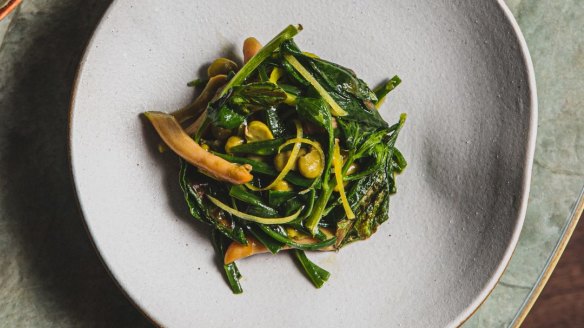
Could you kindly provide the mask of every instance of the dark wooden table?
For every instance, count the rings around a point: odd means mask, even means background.
[[[545,328],[584,327],[584,215],[583,215],[567,247],[551,277],[539,298],[523,323],[523,327],[532,328]]]

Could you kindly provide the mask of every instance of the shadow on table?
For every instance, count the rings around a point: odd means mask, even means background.
[[[149,322],[133,307],[106,272],[92,246],[76,204],[68,163],[68,122],[70,95],[78,64],[91,33],[111,1],[87,0],[54,1],[50,6],[39,1],[25,1],[20,14],[16,17],[0,51],[0,147],[0,185],[3,189],[2,208],[0,223],[11,241],[16,265],[14,272],[1,268],[2,280],[7,281],[13,278],[19,281],[19,287],[11,293],[18,299],[17,293],[28,293],[25,302],[21,299],[10,305],[27,318],[24,322],[34,326],[68,326],[137,327],[150,326]]]

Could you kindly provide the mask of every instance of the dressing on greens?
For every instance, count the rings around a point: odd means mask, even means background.
[[[320,288],[329,278],[330,274],[307,258],[305,252],[338,250],[352,242],[369,238],[388,217],[389,197],[396,192],[395,176],[403,171],[407,163],[395,144],[406,117],[403,113],[398,122],[390,126],[377,111],[388,95],[402,81],[396,76],[372,90],[351,70],[299,49],[292,38],[302,29],[302,25],[290,25],[263,47],[254,37],[244,41],[244,64],[241,68],[232,60],[220,57],[209,66],[206,77],[189,82],[189,86],[201,89],[199,96],[189,105],[171,114],[156,112],[145,113],[166,145],[180,157],[179,183],[191,215],[195,219],[211,227],[211,238],[233,293],[241,293],[240,273],[234,261],[256,254],[268,252],[274,254],[289,249],[315,287]]]

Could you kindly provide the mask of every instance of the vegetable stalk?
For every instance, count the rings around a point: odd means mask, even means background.
[[[253,215],[248,214],[240,211],[231,207],[217,199],[211,196],[207,195],[207,198],[215,205],[221,209],[235,216],[245,220],[267,225],[276,224],[283,224],[291,222],[295,220],[300,214],[303,209],[303,206],[293,214],[289,216],[276,218],[270,218],[260,217]]]
[[[308,277],[316,288],[320,288],[327,281],[330,276],[329,272],[323,269],[308,259],[304,251],[300,250],[295,250],[294,254],[296,258],[300,264],[304,269]]]
[[[285,41],[292,38],[302,30],[302,25],[298,24],[299,25],[290,25],[277,35],[268,43],[257,52],[235,75],[225,86],[219,94],[217,98],[224,96],[232,87],[242,84],[249,75],[266,59]]]

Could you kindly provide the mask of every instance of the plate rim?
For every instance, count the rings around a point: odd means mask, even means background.
[[[525,168],[522,183],[523,192],[521,202],[518,218],[512,237],[503,258],[491,279],[483,291],[481,299],[477,299],[467,307],[467,310],[472,308],[455,326],[460,327],[472,317],[486,301],[497,286],[508,267],[517,247],[518,240],[523,228],[526,214],[531,185],[531,180],[537,133],[538,111],[538,104],[535,73],[531,56],[525,38],[517,21],[507,4],[502,0],[496,0],[497,3],[504,16],[510,24],[515,37],[519,44],[524,64],[527,70],[527,85],[529,89],[529,95],[530,103],[529,107],[530,113],[529,130],[528,130]]]
[[[536,142],[538,115],[538,104],[535,73],[531,56],[526,41],[518,23],[504,0],[494,0],[498,6],[503,16],[509,23],[513,33],[511,37],[516,39],[526,71],[526,79],[529,95],[529,125],[528,125],[524,167],[521,188],[522,194],[518,213],[511,238],[502,259],[491,277],[473,302],[468,304],[466,308],[451,322],[452,326],[460,327],[473,316],[489,297],[505,272],[515,251],[524,224],[531,184],[531,179]],[[115,284],[128,301],[146,318],[156,326],[163,327],[146,308],[141,307],[127,291],[113,272],[96,244],[90,229],[79,197],[78,186],[73,163],[73,123],[77,97],[76,97],[81,75],[84,70],[91,49],[95,42],[98,32],[103,29],[104,20],[120,0],[113,0],[102,15],[84,49],[83,54],[75,72],[75,77],[72,85],[68,118],[68,131],[67,140],[68,166],[73,188],[76,208],[82,218],[84,228],[95,251],[100,261]]]

